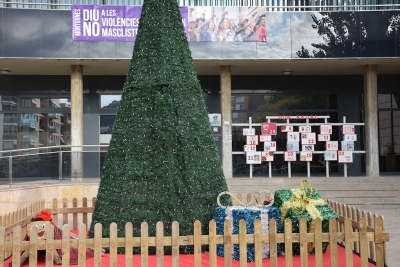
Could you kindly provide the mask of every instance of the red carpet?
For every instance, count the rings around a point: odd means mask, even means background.
[[[180,255],[180,266],[193,266],[194,255]],[[345,249],[338,245],[338,258],[339,266],[345,266]],[[329,245],[327,250],[324,254],[323,261],[323,267],[330,267],[330,252]],[[202,266],[209,266],[209,253],[202,253]],[[150,255],[148,262],[149,262],[148,267],[156,267],[156,259],[155,255]],[[171,256],[166,255],[164,258],[164,267],[171,267],[172,265]],[[102,266],[109,266],[109,260],[110,262],[109,254],[105,254],[102,259]],[[315,260],[314,255],[309,255],[308,262],[308,267],[315,267]],[[293,267],[300,267],[300,256],[293,256]],[[354,267],[361,266],[360,261],[360,257],[354,254],[353,255]],[[140,266],[140,255],[134,255],[133,260],[133,266]],[[118,255],[118,266],[125,266],[124,255]],[[281,255],[278,259],[278,263],[280,267],[285,267],[285,257]],[[224,258],[217,256],[217,266],[222,267],[224,266]],[[94,267],[94,259],[89,259],[86,263],[86,267]],[[45,262],[43,258],[39,258],[38,265],[40,267],[45,267]],[[232,266],[236,267],[240,267],[239,261],[232,260]],[[263,259],[263,266],[270,266],[269,259]],[[4,261],[4,267],[8,267],[12,259],[11,258]],[[250,262],[246,265],[249,267],[255,266],[255,262]],[[368,267],[373,267],[376,265],[372,263],[368,263]],[[27,261],[21,266],[29,266],[29,262]]]

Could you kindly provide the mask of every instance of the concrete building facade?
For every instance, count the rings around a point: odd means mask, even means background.
[[[214,133],[226,178],[247,176],[250,170],[256,176],[268,176],[268,168],[273,168],[274,176],[286,176],[288,165],[281,154],[276,155],[272,165],[266,163],[250,166],[246,162],[245,154],[239,154],[246,143],[242,131],[251,116],[253,123],[266,122],[266,116],[286,116],[274,121],[283,124],[288,116],[329,116],[329,123],[342,123],[344,116],[347,123],[366,123],[356,127],[357,140],[353,150],[366,152],[354,154],[353,162],[345,167],[348,174],[378,177],[381,172],[399,172],[399,159],[395,154],[400,151],[399,87],[400,77],[400,45],[398,5],[391,3],[381,7],[373,1],[356,6],[328,3],[318,7],[313,1],[301,3],[286,1],[278,5],[267,1],[225,1],[217,4],[212,1],[187,1],[179,5],[197,8],[216,5],[241,11],[253,7],[265,7],[267,23],[266,41],[261,42],[189,42],[190,47],[209,113],[221,115],[221,124]],[[134,42],[108,42],[76,41],[71,38],[71,5],[14,3],[3,1],[0,5],[0,93],[1,97],[0,150],[42,147],[54,145],[96,145],[107,144],[111,138],[113,122],[129,65]],[[314,154],[311,163],[311,173],[324,176],[326,163],[321,154]],[[323,18],[329,18],[338,25],[329,33],[320,33],[315,29]],[[285,151],[287,147],[286,133],[279,133],[275,138],[278,151]],[[298,161],[291,165],[291,172],[303,176],[306,172],[305,162]],[[90,176],[98,177],[101,169],[101,157],[94,158]],[[343,175],[343,164],[332,162],[329,169],[332,174]],[[79,168],[71,168],[70,178],[81,179],[86,171]],[[332,140],[342,141],[341,129],[334,127]],[[327,150],[322,142],[315,145],[315,150]],[[314,31],[315,35],[302,35],[303,30]],[[122,5],[139,5],[143,3],[126,2]],[[76,146],[71,150],[79,152],[83,149]],[[306,123],[305,119],[297,119],[296,123]],[[319,133],[319,127],[313,126],[313,132]],[[388,157],[394,155],[393,163]]]

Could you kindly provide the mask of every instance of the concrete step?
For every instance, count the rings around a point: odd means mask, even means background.
[[[322,196],[328,198],[332,196],[351,196],[358,197],[363,196],[370,197],[384,197],[399,196],[399,190],[393,188],[395,187],[391,185],[391,189],[387,189],[380,186],[373,189],[370,187],[353,185],[351,186],[347,186],[344,188],[338,188],[334,186],[331,187],[327,186],[322,187],[317,185],[312,184],[313,188],[317,190]],[[228,186],[230,192],[235,193],[247,194],[248,193],[256,193],[262,190],[266,190],[273,191],[284,189],[300,188],[300,185],[295,185],[287,187],[271,186],[249,185],[244,185],[242,186]]]
[[[399,192],[398,190],[385,191],[383,190],[361,190],[357,189],[347,190],[323,190],[317,189],[321,196],[325,198],[338,197],[348,197],[350,196],[356,198],[364,197],[367,198],[385,198],[400,197]]]
[[[368,211],[377,210],[400,210],[400,203],[397,202],[393,203],[388,202],[386,203],[359,203],[351,204],[352,207],[358,208],[362,210]]]
[[[357,197],[359,198],[343,197],[330,197],[327,199],[333,200],[337,202],[350,205],[356,203],[399,203],[400,205],[400,198],[398,197],[377,198]]]
[[[365,194],[376,195],[376,196],[395,195],[395,192],[399,192],[399,190],[393,188],[395,187],[391,185],[389,189],[381,186],[373,189],[371,189],[371,185],[369,186],[364,185],[364,186],[353,185],[343,186],[342,188],[335,186],[327,186],[329,185],[321,186],[312,184],[313,188],[322,194],[328,194],[328,196],[331,191],[337,193],[344,192],[341,194],[346,195],[353,194],[357,192],[365,192]],[[269,185],[268,186],[254,185],[243,185],[241,186],[228,186],[230,191],[244,194],[245,193],[253,193],[258,192],[261,190],[267,190],[274,191],[284,189],[300,188],[300,185],[284,186],[286,187]]]
[[[245,199],[247,192],[255,196],[261,190],[267,190],[274,191],[284,189],[300,188],[300,180],[307,179],[313,187],[320,193],[323,198],[332,200],[355,207],[363,209],[400,209],[400,177],[396,176],[390,176],[388,177],[339,177],[329,178],[323,177],[301,178],[297,177],[287,178],[235,178],[227,180],[229,191],[236,195],[241,193]]]

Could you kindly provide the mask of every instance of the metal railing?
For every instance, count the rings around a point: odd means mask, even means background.
[[[44,147],[2,151],[0,153],[0,189],[6,185],[10,188],[15,184],[18,186],[25,185],[32,185],[40,181],[40,184],[46,184],[63,183],[73,181],[92,182],[94,178],[97,183],[100,177],[101,169],[107,150],[108,145],[84,145],[80,146],[64,146]]]
[[[396,10],[400,8],[400,4],[395,0],[390,0],[385,4],[378,4],[378,1],[365,0],[357,1],[353,0],[345,1],[323,0],[319,1],[313,0],[177,0],[179,6],[200,6],[204,7],[211,6],[213,7],[258,6],[266,7],[266,11],[350,11],[373,10]],[[143,0],[90,0],[92,1],[80,0],[75,1],[67,0],[58,0],[49,2],[42,0],[18,0],[14,1],[0,1],[0,7],[9,8],[32,9],[51,9],[70,10],[72,4],[109,5],[128,5],[139,6],[143,4]]]

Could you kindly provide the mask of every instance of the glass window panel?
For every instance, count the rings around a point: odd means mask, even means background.
[[[70,108],[71,104],[70,99],[68,98],[20,98],[20,107],[23,108]]]
[[[17,97],[13,96],[0,96],[1,100],[1,111],[13,111],[17,110]]]
[[[391,95],[389,94],[378,94],[378,108],[391,108]]]
[[[0,145],[0,150],[32,148],[61,145],[70,145],[71,130],[70,126],[71,118],[70,113],[8,113],[6,114],[0,114],[0,124],[3,124],[0,128],[0,135],[2,135],[3,141]]]
[[[281,114],[282,114],[281,110],[293,110],[316,109],[337,109],[337,99],[336,95],[288,95],[260,94],[242,95],[238,94],[234,94],[231,99],[232,99],[232,109],[235,110],[275,110]]]
[[[121,94],[117,94],[119,95],[101,95],[101,108],[118,108],[119,103],[121,99]]]
[[[400,96],[400,94],[392,94],[392,108],[399,108]]]
[[[391,143],[392,143],[392,126],[391,122],[392,120],[391,115],[391,111],[380,111],[379,114],[379,128],[380,148],[380,154],[382,155],[384,154],[386,150],[386,146]]]
[[[100,134],[110,134],[112,133],[112,129],[116,116],[114,115],[101,115],[100,118]]]

